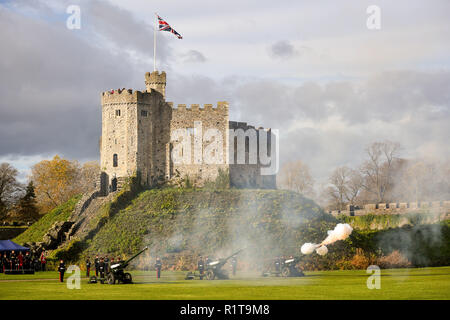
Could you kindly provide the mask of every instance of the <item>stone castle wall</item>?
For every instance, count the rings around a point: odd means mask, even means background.
[[[358,207],[350,205],[347,206],[346,210],[333,210],[328,212],[335,216],[341,214],[349,216],[360,216],[370,214],[380,215],[381,214],[403,214],[411,212],[426,211],[441,213],[445,213],[450,214],[450,201],[433,201],[431,202],[426,201],[422,202],[399,202],[387,203],[371,204],[367,204],[362,207]]]
[[[218,169],[226,170],[228,161],[228,143],[228,123],[229,119],[227,102],[219,102],[215,108],[210,104],[206,104],[202,109],[198,104],[194,104],[188,109],[185,104],[180,104],[175,108],[172,109],[172,119],[170,123],[171,133],[178,129],[187,130],[191,141],[190,146],[189,164],[182,163],[178,164],[171,162],[170,167],[171,177],[178,175],[182,177],[188,176],[194,180],[198,181],[200,185],[205,181],[212,181],[218,176]],[[217,150],[218,154],[216,156],[217,162],[209,163],[204,155],[207,147],[211,142],[203,138],[209,129],[217,129],[223,138],[221,150]],[[182,143],[182,141],[176,141],[172,139],[171,151],[177,143]],[[201,146],[196,153],[195,146]]]

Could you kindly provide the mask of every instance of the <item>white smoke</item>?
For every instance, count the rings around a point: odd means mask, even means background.
[[[318,254],[322,256],[328,253],[328,249],[325,245],[331,244],[339,240],[344,240],[349,237],[353,230],[353,228],[348,224],[338,223],[334,229],[327,231],[328,235],[325,240],[320,243],[321,244],[307,243],[303,244],[301,248],[301,252],[306,255],[311,254],[315,251]]]
[[[330,230],[327,232],[328,234],[327,238],[320,244],[325,245],[331,244],[339,240],[344,240],[349,237],[350,234],[352,233],[353,229],[349,224],[346,224],[338,223],[334,229],[335,230]]]
[[[304,243],[301,248],[301,252],[306,255],[313,253],[316,248],[321,245],[319,245],[311,243]]]
[[[326,246],[324,245],[322,246],[321,246],[315,250],[317,254],[321,255],[322,256],[327,254],[328,252],[328,250]]]

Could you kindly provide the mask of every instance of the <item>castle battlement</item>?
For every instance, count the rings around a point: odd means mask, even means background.
[[[173,110],[173,111],[184,112],[203,112],[224,111],[228,111],[228,102],[224,101],[219,101],[215,107],[213,104],[204,104],[203,108],[198,104],[191,104],[188,108],[186,104],[178,104],[176,108],[173,107],[173,102],[168,102],[169,106],[171,106]]]
[[[136,103],[143,100],[147,100],[156,96],[161,97],[161,93],[156,90],[152,89],[149,91],[143,91],[128,89],[115,89],[102,92],[101,98],[103,106],[104,105],[122,103]]]

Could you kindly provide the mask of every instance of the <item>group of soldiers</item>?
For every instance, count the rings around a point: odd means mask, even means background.
[[[95,277],[105,278],[105,275],[111,271],[111,266],[118,263],[122,263],[121,257],[113,258],[109,259],[108,256],[103,257],[98,255],[95,256],[94,263]],[[162,263],[158,256],[155,263],[156,275],[159,279],[161,275]],[[86,276],[89,277],[92,264],[91,265],[90,257],[87,257],[85,264],[86,264]]]
[[[94,266],[95,274],[98,278],[99,274],[101,278],[104,278],[106,273],[107,274],[110,270],[110,266],[116,263],[120,263],[121,261],[121,257],[117,257],[116,260],[112,256],[110,260],[108,256],[103,257],[103,256],[96,255],[94,261]],[[86,276],[89,277],[92,264],[91,265],[90,257],[87,257],[86,262]]]
[[[13,249],[11,252],[6,252],[0,253],[0,272],[13,272],[36,271],[45,271],[47,261],[44,252],[39,256],[28,251],[22,254],[22,250],[16,253]]]

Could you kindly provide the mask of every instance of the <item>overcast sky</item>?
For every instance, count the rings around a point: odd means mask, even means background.
[[[281,130],[280,150],[281,162],[299,158],[308,164],[318,182],[324,181],[335,167],[345,165],[353,166],[362,161],[365,148],[369,143],[386,139],[401,142],[405,158],[432,156],[443,159],[449,159],[450,117],[450,1],[297,1],[159,1],[137,0],[41,1],[0,1],[0,162],[8,161],[21,171],[21,179],[25,178],[31,165],[56,154],[81,161],[99,160],[98,142],[101,130],[100,93],[111,88],[131,88],[144,90],[144,72],[153,70],[153,28],[155,11],[183,36],[182,41],[166,31],[157,34],[157,69],[167,71],[167,100],[176,103],[215,103],[225,100],[230,102],[230,120],[245,121],[256,126],[270,127]],[[81,7],[81,30],[71,30],[66,27],[67,7],[73,3]],[[381,30],[369,30],[366,25],[368,6],[374,4],[381,8]]]

